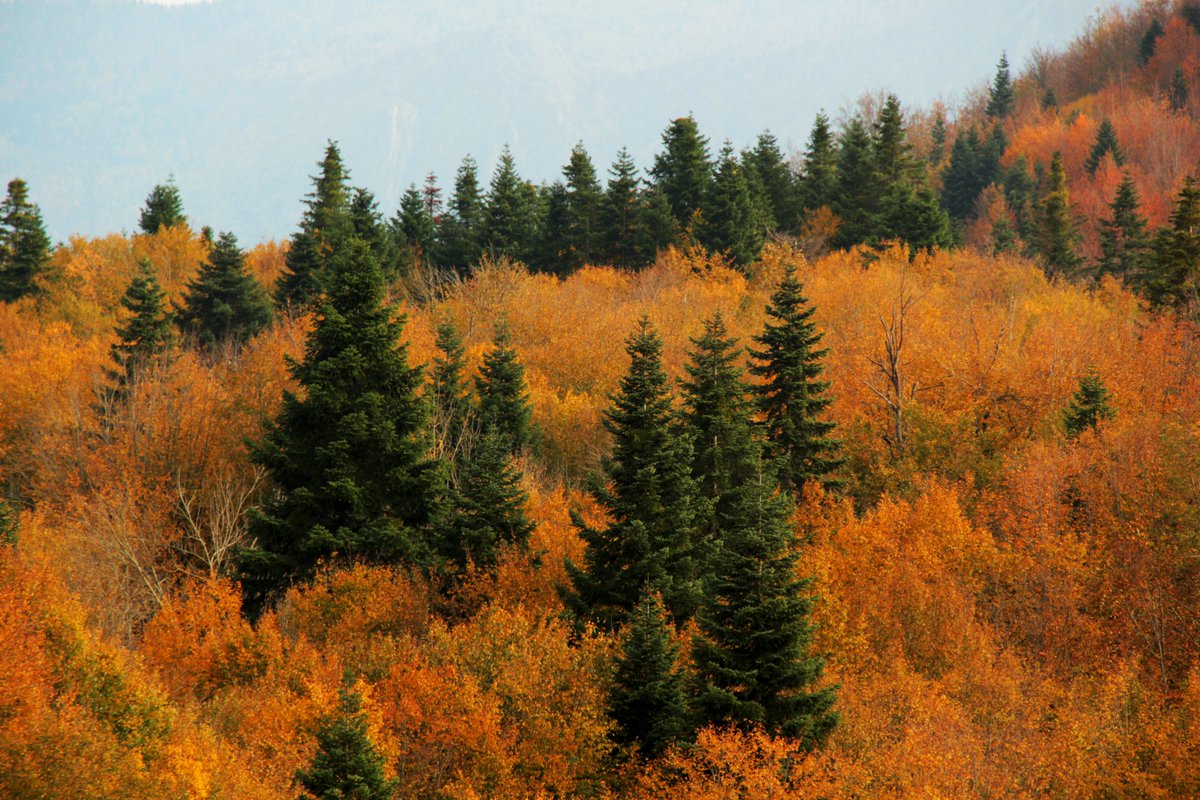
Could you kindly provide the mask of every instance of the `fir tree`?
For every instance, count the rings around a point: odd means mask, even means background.
[[[831,208],[835,205],[838,188],[837,177],[838,154],[835,140],[830,127],[828,118],[823,112],[817,114],[804,154],[803,171],[799,181],[799,196],[802,207],[807,213],[823,207]]]
[[[392,232],[384,221],[376,200],[371,192],[362,188],[355,188],[352,192],[349,208],[349,212],[352,234],[367,244],[386,279],[394,280],[402,274],[402,258]]]
[[[177,321],[181,329],[202,347],[211,348],[223,343],[242,344],[264,329],[271,321],[272,309],[266,289],[246,269],[244,256],[232,232],[221,233],[195,280],[187,285],[183,307],[178,313]]]
[[[364,242],[352,240],[331,254],[329,288],[318,307],[314,327],[307,339],[303,361],[291,361],[288,368],[303,394],[285,392],[281,412],[252,449],[252,461],[266,468],[274,489],[251,517],[250,533],[255,545],[241,555],[248,608],[255,612],[292,581],[309,579],[321,560],[424,564],[428,551],[424,532],[438,508],[438,487],[444,482],[436,463],[428,459],[428,423],[425,403],[416,395],[421,383],[421,369],[407,364],[407,346],[399,341],[404,323],[385,302],[382,274]]]
[[[1155,305],[1194,308],[1200,299],[1200,183],[1189,177],[1178,195],[1168,225],[1162,228],[1155,237],[1151,262],[1142,282],[1144,292]]]
[[[465,456],[467,434],[472,424],[473,413],[470,405],[469,392],[464,375],[465,371],[464,351],[461,339],[454,325],[448,320],[444,320],[436,329],[436,345],[438,352],[432,363],[429,391],[436,450],[453,466]]]
[[[700,600],[699,567],[693,557],[693,537],[700,503],[691,474],[692,451],[687,437],[674,422],[668,379],[661,363],[662,342],[644,317],[625,345],[632,362],[605,414],[604,425],[613,440],[613,452],[602,460],[602,477],[594,480],[590,491],[611,522],[599,529],[586,525],[578,514],[572,517],[586,546],[583,566],[566,562],[572,586],[563,591],[565,602],[581,621],[590,621],[610,630],[620,626],[647,591],[659,593],[677,626],[691,618]]]
[[[19,517],[16,511],[7,500],[0,499],[0,546],[17,547],[19,539]]]
[[[427,208],[424,196],[415,184],[410,184],[402,196],[397,214],[393,221],[392,226],[396,239],[407,252],[407,262],[427,266],[432,259],[436,229],[434,221]]]
[[[818,347],[823,337],[812,320],[815,309],[809,306],[793,268],[789,266],[767,309],[768,320],[762,334],[753,339],[762,349],[751,350],[750,373],[764,380],[753,387],[766,438],[765,450],[768,456],[777,461],[781,488],[798,494],[807,480],[817,480],[830,488],[841,483],[831,475],[844,461],[839,455],[839,442],[831,437],[835,423],[820,419],[832,400],[826,394],[829,384],[819,379],[824,369],[822,361],[829,351]]]
[[[479,184],[476,163],[470,156],[466,156],[457,171],[453,196],[449,203],[449,212],[438,228],[440,264],[454,269],[461,275],[466,275],[478,262],[482,253],[480,241],[484,204]]]
[[[873,127],[872,145],[871,150],[875,169],[883,186],[889,187],[895,184],[914,180],[920,168],[911,154],[912,147],[908,142],[900,102],[894,94],[889,94],[886,98]]]
[[[1141,40],[1139,46],[1139,63],[1143,65],[1147,64],[1153,56],[1156,49],[1157,41],[1164,33],[1165,31],[1160,21],[1155,17],[1151,22]]]
[[[735,157],[731,146],[727,141],[721,152],[715,177],[706,196],[699,232],[699,241],[712,252],[727,253],[735,265],[746,266],[754,261],[765,242],[765,226],[754,205],[744,170]]]
[[[337,143],[330,141],[327,145],[323,160],[319,163],[320,173],[313,178],[314,190],[307,197],[299,230],[292,236],[289,249],[285,259],[285,269],[275,288],[275,302],[281,306],[302,306],[314,300],[326,287],[330,259],[333,253],[341,249],[352,233],[352,223],[349,212],[350,204],[350,192],[347,175]]]
[[[986,113],[989,117],[1003,119],[1011,113],[1015,104],[1015,93],[1011,78],[1006,54],[1002,53],[989,95],[989,100],[986,107]]]
[[[1183,71],[1181,67],[1176,67],[1172,79],[1168,93],[1168,102],[1171,110],[1175,113],[1181,113],[1187,109],[1189,97],[1189,87]]]
[[[943,173],[942,203],[951,217],[961,223],[974,216],[976,201],[985,184],[981,183],[979,156],[981,145],[978,131],[974,126],[964,132],[960,132],[953,143],[949,162]]]
[[[496,324],[491,350],[485,354],[476,381],[476,392],[479,404],[478,417],[482,431],[493,425],[506,444],[506,451],[516,454],[535,442],[535,432],[531,421],[532,413],[524,368],[512,346],[511,333],[506,322],[502,321]]]
[[[655,185],[663,194],[679,227],[685,229],[691,224],[693,215],[700,210],[712,179],[713,169],[709,159],[708,140],[700,134],[695,120],[691,115],[673,120],[665,130],[662,136],[664,151],[656,156],[651,172]]]
[[[1094,175],[1105,155],[1110,153],[1117,167],[1123,166],[1125,159],[1124,153],[1119,144],[1114,127],[1108,119],[1104,119],[1100,125],[1096,140],[1085,163],[1085,167],[1090,175]]]
[[[782,231],[793,231],[797,229],[799,212],[796,179],[791,169],[786,162],[777,140],[769,131],[764,131],[757,139],[755,147],[743,156],[743,164],[748,174],[752,175],[760,186],[774,227]]]
[[[655,758],[672,744],[689,740],[692,734],[684,682],[679,666],[679,649],[672,639],[667,615],[660,596],[648,593],[633,610],[616,659],[614,675],[608,698],[609,715],[617,725],[612,737],[618,744],[638,747],[639,754],[646,758]]]
[[[900,104],[895,95],[889,94],[876,122],[872,146],[875,173],[883,194],[879,201],[879,227],[872,238],[896,239],[907,242],[916,250],[950,246],[953,242],[949,221],[927,183],[924,170],[912,155],[912,148],[908,142]]]
[[[554,274],[564,277],[573,271],[571,254],[568,250],[570,237],[570,200],[567,188],[559,181],[538,188],[538,203],[542,210],[538,244],[529,255],[529,266],[537,271]]]
[[[566,270],[574,270],[588,263],[593,263],[600,251],[601,232],[600,211],[602,194],[594,166],[581,141],[572,150],[570,159],[563,172],[566,190],[564,256]]]
[[[1097,267],[1097,275],[1111,274],[1131,281],[1140,279],[1146,268],[1150,252],[1150,239],[1146,231],[1147,221],[1139,214],[1139,198],[1132,177],[1126,172],[1109,207],[1112,214],[1111,218],[1101,220],[1100,243],[1101,254]]]
[[[1089,371],[1081,380],[1079,388],[1073,396],[1063,414],[1063,422],[1068,438],[1075,438],[1087,429],[1097,427],[1101,421],[1106,421],[1115,417],[1115,412],[1109,404],[1109,394],[1095,369]]]
[[[172,333],[174,318],[166,309],[166,295],[159,285],[153,266],[146,258],[138,263],[138,271],[121,299],[121,306],[130,315],[125,324],[115,330],[119,341],[111,347],[112,358],[119,369],[109,372],[110,378],[116,380],[118,396],[138,378],[145,368],[161,358],[168,352],[174,341]]]
[[[643,245],[646,238],[644,200],[640,191],[636,167],[627,150],[622,147],[609,170],[607,186],[600,205],[601,251],[604,262],[616,267],[628,269],[642,266],[649,261]]]
[[[171,227],[186,223],[187,219],[183,212],[182,202],[179,191],[172,176],[165,184],[156,185],[146,199],[145,204],[140,214],[139,224],[144,234],[154,234],[164,227]]]
[[[37,279],[47,270],[50,254],[50,241],[45,230],[40,209],[28,200],[28,189],[25,181],[18,178],[8,182],[6,198],[0,208],[0,301],[11,302],[36,293],[38,289]]]
[[[1082,261],[1076,250],[1078,239],[1077,225],[1071,211],[1065,174],[1061,154],[1056,151],[1053,157],[1049,178],[1049,190],[1042,202],[1041,209],[1041,222],[1037,243],[1037,250],[1045,267],[1051,274],[1074,275]]]
[[[939,105],[936,110],[930,132],[931,146],[928,160],[931,165],[936,166],[940,164],[945,156],[946,134],[946,123],[944,109]]]
[[[355,692],[343,689],[340,693],[337,711],[322,717],[317,734],[317,750],[308,769],[297,771],[295,780],[303,789],[301,800],[391,800],[395,782],[384,779],[384,758],[369,737],[367,721],[359,695]]]
[[[1053,87],[1047,87],[1040,102],[1041,109],[1044,111],[1057,111],[1059,107],[1057,96]]]
[[[520,178],[511,151],[505,145],[491,181],[482,219],[481,238],[485,250],[495,255],[504,255],[517,260],[528,261],[537,233],[537,206],[535,189]]]
[[[990,249],[992,254],[997,256],[1017,252],[1017,231],[1011,214],[1006,207],[1003,212],[993,223],[990,239]]]
[[[865,243],[872,244],[879,227],[879,205],[882,189],[873,154],[871,135],[862,119],[855,116],[842,132],[837,167],[837,189],[832,210],[842,221],[834,241],[838,246],[847,247]]]

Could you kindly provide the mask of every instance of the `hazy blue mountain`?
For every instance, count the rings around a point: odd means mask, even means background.
[[[233,231],[247,243],[291,233],[326,139],[338,139],[355,183],[372,189],[390,216],[405,186],[434,170],[446,187],[463,154],[475,155],[485,181],[503,144],[510,144],[523,176],[539,181],[556,177],[575,142],[582,139],[602,172],[623,144],[646,168],[668,119],[692,112],[711,141],[747,145],[766,127],[790,148],[801,147],[818,109],[833,113],[867,89],[891,89],[909,106],[954,96],[990,78],[1002,49],[1017,69],[1036,46],[1057,47],[1082,31],[1096,0],[1014,0],[981,4],[950,0],[821,0],[533,2],[317,2],[313,0],[221,0],[195,5],[0,1],[0,178],[25,177],[54,237],[135,228],[141,203],[154,185],[174,174],[191,221]]]

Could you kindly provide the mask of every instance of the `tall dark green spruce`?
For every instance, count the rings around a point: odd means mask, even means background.
[[[385,779],[383,756],[369,737],[367,721],[359,694],[343,688],[340,694],[337,710],[322,717],[317,733],[317,750],[308,768],[297,771],[296,782],[302,789],[301,800],[391,800],[395,783]]]
[[[431,408],[431,420],[434,438],[435,450],[452,468],[467,456],[469,432],[472,427],[474,414],[470,404],[469,391],[465,377],[465,362],[462,342],[457,330],[449,320],[443,320],[436,329],[436,345],[438,353],[433,360],[428,391]]]
[[[264,329],[271,322],[272,308],[266,289],[246,269],[244,255],[232,233],[224,231],[219,237],[195,279],[187,286],[182,309],[178,312],[177,321],[183,332],[203,348],[213,348],[225,343],[242,344]]]
[[[404,323],[384,301],[384,279],[366,244],[354,238],[331,254],[328,290],[317,307],[314,327],[306,342],[303,361],[289,361],[289,369],[303,393],[285,392],[280,413],[251,451],[252,460],[267,469],[272,489],[261,507],[251,514],[250,535],[255,544],[241,555],[247,609],[256,613],[293,581],[308,580],[320,561],[424,564],[428,556],[427,527],[439,508],[444,477],[438,463],[429,459],[428,416],[425,402],[416,395],[422,383],[421,369],[407,364],[407,347],[400,339]]]
[[[601,227],[600,242],[601,258],[603,262],[619,268],[630,269],[643,266],[653,258],[653,247],[646,248],[648,234],[645,221],[645,201],[641,191],[637,168],[627,150],[622,147],[610,169],[606,188],[600,204],[599,218]]]
[[[563,171],[566,189],[564,258],[566,270],[574,270],[588,263],[594,263],[601,250],[601,230],[600,213],[602,194],[594,166],[581,141],[572,150],[569,161]]]
[[[1183,71],[1182,67],[1176,67],[1168,90],[1167,97],[1169,106],[1174,113],[1181,113],[1187,109],[1189,98],[1189,86]]]
[[[994,118],[1003,119],[1012,113],[1015,103],[1015,94],[1006,53],[1002,53],[990,91],[986,111],[987,115]]]
[[[173,178],[169,178],[165,184],[156,185],[147,197],[140,214],[139,225],[144,234],[153,234],[165,227],[172,227],[186,222],[188,218],[184,215],[181,197]]]
[[[174,342],[173,330],[174,316],[166,308],[166,295],[159,285],[153,265],[145,258],[138,263],[138,270],[121,300],[121,306],[129,315],[127,322],[115,330],[119,341],[112,346],[112,357],[118,369],[109,372],[109,377],[117,382],[116,396],[121,396],[127,386],[135,382],[145,369],[166,355]]]
[[[822,207],[832,207],[835,203],[835,199],[838,187],[837,180],[837,167],[838,153],[835,140],[831,130],[828,117],[822,112],[816,116],[804,154],[803,169],[799,182],[798,191],[801,207],[806,213],[810,213]]]
[[[937,247],[948,247],[953,244],[950,223],[926,177],[924,166],[914,158],[905,127],[900,103],[896,95],[888,95],[877,119],[872,140],[872,150],[876,174],[883,194],[879,201],[879,227],[872,238],[893,239],[905,242],[915,249],[931,249]]]
[[[657,155],[651,173],[655,185],[665,198],[680,229],[685,229],[691,225],[693,215],[700,210],[712,179],[713,169],[709,159],[708,140],[700,134],[696,121],[691,115],[672,120],[662,135],[663,151]]]
[[[756,259],[765,241],[766,222],[753,201],[744,168],[735,157],[732,147],[727,141],[721,151],[715,176],[705,197],[700,228],[697,232],[700,242],[711,251],[727,254],[736,266],[745,267]]]
[[[1096,140],[1085,163],[1085,168],[1090,175],[1094,175],[1105,155],[1111,155],[1114,162],[1118,167],[1123,166],[1125,161],[1125,155],[1119,143],[1114,127],[1108,118],[1101,121]]]
[[[352,235],[353,228],[350,212],[351,197],[347,174],[337,143],[330,141],[327,145],[323,160],[319,164],[319,174],[313,178],[314,190],[307,197],[299,230],[292,236],[285,260],[285,268],[275,288],[275,301],[280,306],[302,307],[314,300],[325,288],[331,271],[329,262],[334,252],[339,251]]]
[[[434,219],[428,210],[421,190],[414,184],[410,184],[402,196],[397,214],[392,222],[392,229],[395,239],[405,253],[401,261],[407,265],[417,265],[423,268],[432,262],[434,251],[436,228]]]
[[[1094,369],[1088,371],[1080,381],[1080,385],[1063,413],[1063,421],[1068,438],[1075,438],[1087,429],[1093,429],[1103,421],[1111,420],[1116,415],[1109,402],[1109,394],[1098,373]]]
[[[672,620],[679,626],[692,617],[700,600],[699,567],[693,556],[696,519],[703,504],[697,497],[691,473],[692,451],[687,437],[675,421],[668,378],[662,366],[662,342],[645,317],[625,344],[631,362],[603,422],[613,441],[613,451],[602,461],[602,475],[592,482],[591,493],[610,521],[602,527],[590,527],[576,514],[573,519],[586,546],[583,565],[566,564],[572,586],[563,590],[564,600],[580,621],[593,622],[608,630],[620,627],[647,591],[660,593]]]
[[[1139,43],[1138,58],[1140,65],[1144,65],[1150,61],[1154,54],[1157,45],[1157,41],[1165,32],[1164,28],[1159,20],[1155,18],[1151,22]]]
[[[467,275],[479,261],[482,251],[480,239],[484,208],[484,204],[479,182],[476,162],[469,154],[463,160],[456,174],[454,190],[448,205],[449,212],[438,227],[438,249],[440,266],[447,267],[461,275]]]
[[[27,184],[18,178],[8,182],[6,198],[0,208],[0,302],[11,302],[36,293],[38,289],[37,280],[47,269],[50,256],[50,241],[45,230],[40,210],[37,205],[29,201]]]
[[[352,235],[360,239],[367,244],[387,280],[395,280],[403,274],[401,253],[393,234],[378,208],[378,204],[372,192],[362,188],[353,188],[349,206],[349,214]]]
[[[1048,191],[1041,204],[1040,224],[1036,241],[1036,250],[1049,274],[1074,276],[1083,260],[1076,250],[1079,238],[1077,224],[1071,210],[1067,185],[1061,153],[1055,152],[1050,168]]]
[[[524,369],[512,345],[511,332],[506,322],[501,321],[495,326],[492,347],[484,356],[476,382],[479,424],[481,431],[493,426],[506,444],[507,451],[515,455],[536,442],[536,438]]]
[[[608,712],[616,725],[613,740],[627,747],[636,745],[639,755],[654,759],[673,743],[690,740],[693,731],[687,701],[685,682],[679,665],[679,649],[671,637],[670,622],[660,596],[648,593],[633,610],[616,659],[613,680],[608,697]]]
[[[879,205],[882,193],[881,182],[875,168],[871,134],[861,117],[854,117],[844,128],[840,137],[837,170],[837,186],[832,209],[842,222],[833,241],[838,247],[849,247],[860,244],[873,244],[874,237],[879,228]]]
[[[531,254],[537,236],[538,214],[537,194],[535,189],[521,178],[517,171],[513,155],[506,144],[501,154],[491,181],[481,221],[481,240],[485,251],[495,256],[504,256],[525,262]]]
[[[1151,243],[1147,230],[1147,221],[1139,212],[1139,197],[1132,177],[1126,172],[1110,206],[1111,217],[1100,221],[1100,245],[1101,255],[1097,265],[1097,276],[1110,274],[1131,282],[1139,280],[1143,277],[1150,257]]]
[[[832,400],[826,394],[829,383],[820,379],[824,369],[822,361],[829,351],[818,347],[823,337],[812,319],[815,309],[809,305],[793,268],[789,266],[767,309],[768,320],[762,334],[754,338],[760,349],[751,349],[750,373],[762,379],[754,388],[758,411],[762,415],[766,454],[776,462],[781,488],[798,495],[807,481],[818,481],[830,489],[842,483],[833,474],[844,461],[839,452],[839,442],[831,436],[837,424],[821,419]]]
[[[1153,246],[1153,255],[1142,283],[1144,293],[1156,305],[1189,309],[1194,312],[1200,309],[1200,182],[1189,176],[1178,196],[1168,224],[1158,231]]]
[[[768,131],[764,131],[758,138],[753,149],[743,155],[743,164],[747,171],[753,174],[762,188],[774,228],[781,231],[794,231],[798,228],[799,207],[796,177],[786,161],[776,138]]]

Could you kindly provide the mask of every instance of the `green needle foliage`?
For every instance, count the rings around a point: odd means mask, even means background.
[[[478,413],[481,430],[494,427],[505,442],[509,452],[516,454],[535,443],[536,433],[532,423],[532,412],[524,368],[512,346],[511,333],[506,323],[502,321],[495,326],[492,349],[484,355],[479,374],[476,379],[476,392],[479,404]]]
[[[357,693],[343,689],[340,694],[337,711],[322,718],[317,734],[318,748],[308,769],[296,772],[296,781],[303,789],[301,800],[391,800],[395,781],[385,780],[383,768],[385,760],[369,737],[366,717],[362,710],[361,699]]]
[[[1109,394],[1097,372],[1090,370],[1081,380],[1080,385],[1063,414],[1063,420],[1068,438],[1075,438],[1087,429],[1096,427],[1102,421],[1110,420],[1115,417],[1115,412],[1109,403]]]
[[[45,230],[40,210],[37,205],[30,202],[26,182],[18,178],[9,182],[5,199],[0,208],[0,301],[8,303],[38,292],[37,278],[47,270],[50,256],[50,240]]]
[[[119,369],[109,372],[109,377],[117,382],[117,394],[121,396],[127,386],[133,383],[144,369],[169,351],[174,342],[173,329],[174,317],[166,308],[166,296],[159,284],[153,267],[147,258],[138,263],[138,271],[121,299],[121,305],[130,316],[125,324],[117,328],[118,342],[112,346],[112,358]]]
[[[186,223],[187,218],[183,213],[182,202],[178,188],[175,184],[173,178],[169,178],[167,183],[156,185],[146,199],[145,204],[140,214],[139,224],[144,234],[153,234],[164,228]]]
[[[242,344],[267,327],[271,321],[272,309],[267,292],[257,279],[246,271],[244,255],[232,233],[226,232],[221,234],[195,280],[188,284],[183,307],[179,312],[177,321],[181,329],[204,348],[212,348],[225,343]]]

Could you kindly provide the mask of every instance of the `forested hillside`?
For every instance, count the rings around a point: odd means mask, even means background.
[[[661,154],[643,171],[621,153],[604,181],[581,143],[556,184],[531,185],[506,153],[486,184],[469,156],[444,195],[434,175],[411,186],[391,216],[361,187],[336,142],[322,156],[291,239],[246,246],[186,215],[186,193],[169,180],[150,191],[135,233],[49,244],[32,187],[11,180],[0,220],[0,796],[16,798],[520,798],[1185,798],[1200,795],[1200,237],[1200,126],[1200,5],[1163,3],[1102,15],[1066,52],[1040,54],[1024,73],[1006,63],[958,109],[905,110],[893,95],[866,96],[839,119],[818,117],[803,152],[787,155],[769,133],[743,151],[712,147],[690,116],[667,124]]]

